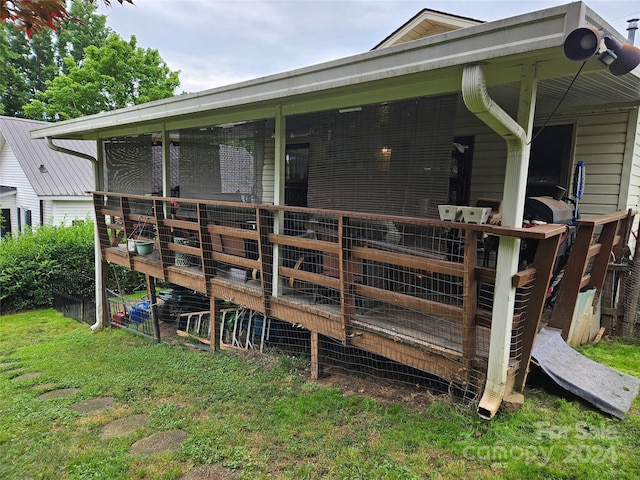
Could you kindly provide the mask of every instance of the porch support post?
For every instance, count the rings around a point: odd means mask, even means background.
[[[282,113],[281,108],[278,108],[275,117],[275,154],[274,177],[274,205],[285,205],[285,166],[286,144],[286,118]],[[279,278],[279,269],[281,253],[279,244],[273,245],[273,271],[272,294],[275,298],[280,295],[281,289]],[[284,226],[284,212],[280,211],[274,211],[274,222],[273,229],[275,234],[282,233]]]
[[[511,227],[521,228],[524,209],[524,195],[528,170],[529,152],[528,140],[531,132],[536,91],[535,70],[533,66],[525,66],[522,75],[518,120],[524,124],[524,128],[507,114],[504,110],[492,101],[487,92],[482,66],[476,64],[464,67],[462,82],[462,91],[464,100],[469,110],[505,139],[507,146],[507,161],[504,187],[502,225]],[[512,279],[518,270],[520,243],[519,239],[508,237],[500,237],[496,270],[495,293],[493,309],[486,386],[479,404],[478,413],[483,418],[489,419],[494,416],[501,404],[506,391],[515,300],[515,289],[512,285]]]
[[[95,288],[96,315],[95,322],[91,327],[91,331],[101,330],[109,321],[108,317],[109,311],[106,307],[106,286],[108,279],[108,263],[102,259],[102,252],[97,221],[94,221],[94,240]],[[102,140],[98,139],[96,143],[97,147],[97,156],[96,161],[92,163],[94,172],[94,184],[96,192],[104,190],[104,181],[103,172],[104,158],[102,146]]]
[[[163,191],[162,195],[165,197],[171,196],[171,179],[170,156],[171,149],[169,132],[168,132],[163,125],[162,136],[162,187]]]

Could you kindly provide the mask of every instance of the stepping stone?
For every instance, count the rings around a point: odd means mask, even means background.
[[[53,389],[56,385],[55,383],[51,382],[49,383],[41,384],[31,387],[33,391],[34,390],[38,391],[41,390],[46,390]]]
[[[239,475],[235,472],[229,470],[219,465],[202,465],[194,468],[181,477],[180,480],[235,480],[239,478]]]
[[[105,438],[124,436],[128,435],[144,427],[149,423],[150,417],[148,414],[136,414],[130,416],[124,417],[111,422],[105,425],[100,433],[100,437]]]
[[[63,398],[74,395],[79,391],[79,388],[63,388],[61,389],[51,390],[40,395],[36,398],[43,400],[48,399],[54,399]]]
[[[36,378],[42,375],[44,373],[42,372],[28,372],[13,378],[10,380],[15,381],[26,380]]]
[[[180,447],[183,441],[187,438],[188,434],[186,431],[180,430],[168,430],[155,433],[136,442],[130,447],[129,452],[135,455],[149,455],[168,452],[171,453],[177,451]]]
[[[96,398],[79,401],[71,406],[71,409],[77,412],[77,413],[86,414],[97,412],[109,408],[114,402],[114,397],[96,397]]]
[[[4,371],[11,368],[8,367],[15,367],[21,364],[19,363],[21,362],[14,361],[10,361],[12,362],[0,363],[0,370]]]

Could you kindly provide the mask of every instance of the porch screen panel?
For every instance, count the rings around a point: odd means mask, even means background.
[[[185,129],[180,131],[180,158],[179,177],[180,197],[239,201],[250,201],[255,199],[261,177],[258,173],[262,167],[263,148],[261,144],[264,130],[263,122],[253,122],[233,126],[214,126],[205,128]]]
[[[340,209],[398,215],[438,218],[438,205],[448,202],[449,182],[456,96],[443,96],[367,106],[359,110],[318,115],[314,122],[321,125],[318,129],[320,140],[311,144],[307,201],[310,207]]]
[[[162,143],[158,141],[153,143],[152,150],[152,185],[154,194],[162,195],[163,191],[162,153],[163,149]],[[179,189],[175,189],[179,184],[179,161],[180,149],[179,142],[171,140],[169,150],[169,163],[170,175],[169,173],[171,191],[168,196],[175,196]],[[177,133],[173,135],[177,137]]]
[[[143,195],[153,193],[153,183],[152,134],[133,137],[122,137],[103,141],[105,156],[105,190],[111,192]]]

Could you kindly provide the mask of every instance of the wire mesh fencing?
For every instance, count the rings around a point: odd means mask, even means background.
[[[72,318],[79,322],[90,324],[94,323],[96,319],[95,286],[95,278],[87,273],[67,271],[56,271],[52,276],[51,281],[51,287],[53,302],[53,308],[62,313],[66,317]]]

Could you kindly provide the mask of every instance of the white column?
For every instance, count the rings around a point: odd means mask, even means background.
[[[286,144],[286,118],[279,107],[275,117],[275,149],[274,194],[274,205],[285,205],[285,166]],[[273,250],[273,275],[272,296],[278,296],[281,291],[281,286],[279,280],[280,250],[279,245],[274,245]],[[274,233],[281,233],[284,227],[284,216],[282,212],[274,212]]]
[[[533,121],[536,92],[535,66],[530,65],[523,67],[518,118],[518,123],[514,120],[491,99],[487,92],[481,65],[471,65],[464,68],[462,87],[465,102],[470,110],[495,131],[504,138],[507,144],[507,160],[503,199],[502,226],[518,228],[522,226],[530,149],[529,143]],[[492,418],[497,411],[506,392],[507,374],[509,367],[509,362],[516,289],[512,285],[512,279],[518,270],[520,247],[520,240],[512,237],[500,237],[496,270],[496,276],[486,386],[477,411],[482,418]]]

